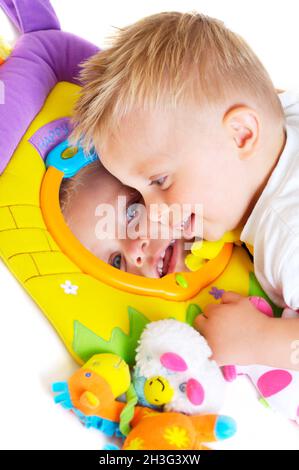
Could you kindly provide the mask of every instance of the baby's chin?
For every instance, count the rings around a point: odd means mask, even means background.
[[[216,227],[215,229],[205,230],[204,229],[203,236],[204,240],[211,242],[215,242],[218,241],[225,235],[226,231],[221,227]]]

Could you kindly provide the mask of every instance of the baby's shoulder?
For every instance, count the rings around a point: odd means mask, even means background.
[[[267,245],[269,251],[273,250],[277,252],[278,248],[286,247],[298,250],[299,248],[299,196],[296,203],[288,203],[287,199],[283,202],[278,199],[272,201],[262,217],[256,232],[255,243],[261,243],[265,248]]]
[[[283,108],[285,116],[287,120],[290,119],[297,118],[299,124],[299,90],[297,91],[293,90],[289,90],[278,94],[278,96],[281,102],[281,104]]]

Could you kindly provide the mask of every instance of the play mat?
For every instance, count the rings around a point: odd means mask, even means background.
[[[226,243],[215,258],[207,262],[198,271],[184,273],[184,283],[180,283],[174,273],[159,279],[148,279],[119,271],[98,259],[82,246],[70,231],[63,218],[59,204],[59,187],[64,174],[62,170],[50,165],[46,169],[45,160],[51,150],[66,139],[70,132],[70,117],[81,86],[76,79],[79,64],[99,50],[96,46],[72,34],[61,31],[57,17],[48,2],[0,0],[0,5],[18,28],[21,34],[11,54],[4,58],[0,67],[0,79],[4,86],[4,104],[0,104],[0,255],[4,262],[49,320],[76,361],[81,365],[94,354],[103,352],[119,354],[128,364],[133,364],[137,341],[145,325],[151,321],[166,318],[172,318],[192,324],[194,317],[205,308],[206,303],[219,301],[222,290],[233,290],[245,296],[252,295],[265,296],[254,275],[251,258],[245,246]],[[32,2],[35,7],[28,16],[28,10]],[[276,316],[280,314],[280,310],[274,306]]]

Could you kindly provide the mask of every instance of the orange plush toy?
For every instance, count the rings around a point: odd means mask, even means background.
[[[137,397],[131,382],[129,367],[124,360],[115,354],[105,353],[94,355],[85,365],[73,374],[67,382],[58,382],[53,384],[52,388],[54,392],[60,392],[55,397],[55,401],[74,413],[86,427],[93,427],[110,436],[115,435],[124,439],[122,450],[180,450],[207,449],[203,443],[229,438],[235,433],[236,427],[234,420],[230,417],[212,414],[190,416],[175,412],[160,412],[147,407],[135,406],[137,402]],[[116,399],[125,393],[127,397],[127,404]]]
[[[181,413],[169,412],[158,412],[145,408],[139,408],[136,413],[131,423],[132,429],[126,438],[123,445],[123,450],[204,450],[209,449],[203,443],[211,442],[230,437],[235,433],[235,424],[231,417],[216,415],[201,415],[189,416]]]

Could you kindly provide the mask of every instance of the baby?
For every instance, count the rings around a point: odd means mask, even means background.
[[[282,307],[299,308],[299,95],[288,93],[278,95],[263,65],[243,39],[226,28],[220,21],[195,13],[164,12],[143,19],[117,32],[110,47],[94,56],[84,64],[81,73],[83,88],[75,109],[74,122],[77,126],[72,137],[75,141],[80,138],[85,149],[95,146],[105,167],[125,184],[135,188],[140,192],[147,207],[157,203],[160,208],[159,216],[162,220],[173,203],[190,204],[189,214],[177,223],[183,233],[193,231],[197,216],[193,208],[199,202],[203,207],[203,235],[206,240],[219,240],[226,231],[242,226],[241,240],[254,247],[254,269],[259,282],[272,300]],[[299,319],[270,318],[259,313],[248,299],[232,292],[224,293],[221,303],[208,306],[203,315],[196,318],[195,326],[207,339],[219,364],[237,363],[242,364],[257,363],[277,367],[299,369],[299,361],[294,360],[294,350],[299,343]]]
[[[184,239],[163,239],[158,237],[160,232],[156,231],[156,238],[153,238],[153,230],[159,230],[159,223],[148,220],[140,193],[133,189],[123,185],[104,168],[98,160],[82,168],[75,176],[63,180],[60,189],[60,204],[66,222],[73,233],[84,246],[96,256],[116,268],[135,274],[153,278],[162,277],[172,272],[187,271],[184,261],[186,255]],[[134,238],[129,236],[130,230]],[[141,223],[142,219],[147,225]]]

